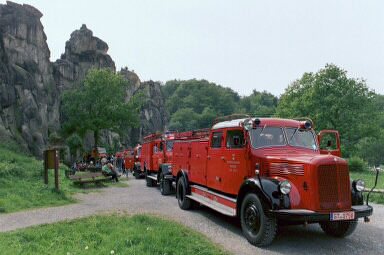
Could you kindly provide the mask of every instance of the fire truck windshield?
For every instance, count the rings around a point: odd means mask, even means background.
[[[168,152],[172,152],[173,146],[174,141],[173,140],[170,140],[166,141],[166,151]]]
[[[289,139],[288,144],[292,146],[298,147],[302,147],[314,150],[317,150],[317,145],[312,130],[308,129],[285,128],[285,131],[288,138]]]
[[[284,130],[280,127],[263,127],[249,130],[249,134],[252,147],[256,149],[258,148],[278,146],[284,146],[288,144],[295,147],[300,147],[314,150],[318,149],[314,135],[312,130],[305,129],[289,128],[285,128]],[[288,137],[289,142],[287,142],[286,137]],[[284,134],[285,131],[286,136]]]
[[[286,140],[284,136],[282,128],[278,127],[266,127],[264,126],[263,128],[251,129],[249,132],[252,147],[255,148],[267,147],[276,146],[285,146],[286,144]]]

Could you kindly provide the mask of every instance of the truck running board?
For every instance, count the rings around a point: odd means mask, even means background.
[[[187,195],[187,197],[208,207],[225,215],[232,216],[236,216],[236,199],[231,198],[217,193],[209,190],[207,188],[196,185],[191,185],[191,195]]]

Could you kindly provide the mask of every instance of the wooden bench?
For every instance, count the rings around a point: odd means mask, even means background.
[[[65,175],[68,179],[69,177],[70,176],[75,174],[75,170],[71,169],[66,169],[65,171]]]
[[[69,180],[70,179],[75,181],[72,183],[82,185],[83,189],[85,186],[85,184],[90,183],[94,183],[99,186],[101,186],[102,182],[107,181],[112,179],[112,177],[110,176],[105,176],[101,173],[103,172],[98,172],[94,173],[90,173],[78,174],[69,176]],[[96,178],[98,177],[103,177],[101,178]]]

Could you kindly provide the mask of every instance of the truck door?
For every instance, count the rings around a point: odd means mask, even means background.
[[[341,157],[340,138],[338,131],[334,130],[322,130],[318,135],[318,140],[320,152],[322,154],[329,154],[329,153],[335,156]]]
[[[223,180],[223,184],[222,191],[226,193],[237,194],[239,190],[240,186],[243,182],[246,175],[247,177],[246,158],[246,154],[244,133],[242,129],[236,130],[227,130],[225,143],[224,154],[224,167],[222,170]]]
[[[218,131],[216,132],[212,132],[210,137],[207,160],[207,186],[214,189],[221,190],[222,186],[223,177],[222,175],[222,171],[224,167],[224,154],[223,150],[224,132],[222,131]]]
[[[159,167],[159,166],[162,162],[163,154],[163,141],[159,142],[156,142],[153,147],[152,165],[153,167],[151,170],[157,171]]]

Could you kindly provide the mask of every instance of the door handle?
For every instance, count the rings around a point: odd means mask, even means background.
[[[210,159],[211,157],[212,156],[207,156],[207,159]]]
[[[222,156],[221,159],[224,160],[225,160],[224,156]]]

